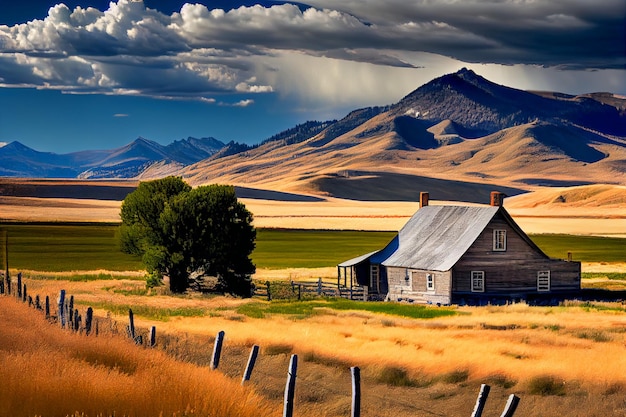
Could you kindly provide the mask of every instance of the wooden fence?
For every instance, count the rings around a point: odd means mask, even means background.
[[[316,281],[268,281],[263,285],[257,286],[254,292],[254,296],[263,298],[269,301],[281,299],[301,299],[317,297],[338,297],[353,300],[357,300],[368,301],[368,292],[367,287],[357,286],[348,287],[342,285],[336,281],[324,281],[320,278]]]
[[[46,319],[53,323],[58,323],[61,328],[89,336],[94,335],[99,336],[98,321],[93,318],[93,310],[90,306],[85,310],[85,319],[74,306],[74,298],[71,294],[68,298],[65,290],[60,290],[57,300],[57,308],[56,315],[52,314],[49,295],[43,303],[37,294],[34,299],[27,292],[27,286],[22,281],[22,276],[19,272],[15,286],[7,276],[0,280],[0,293],[9,296],[14,294],[17,299],[44,313]],[[292,354],[290,358],[284,394],[283,407],[283,417],[292,417],[295,408],[294,399],[298,368],[298,354]],[[129,339],[137,345],[153,348],[157,346],[156,329],[153,325],[148,334],[148,340],[144,341],[142,336],[137,334],[134,323],[134,315],[131,308],[128,313],[128,324],[126,328],[126,333]],[[352,387],[351,417],[361,417],[361,380],[359,367],[350,367]],[[314,292],[318,295],[348,295],[338,288],[336,293],[325,293],[330,290],[320,281],[315,285],[317,290],[311,291],[311,283],[289,283],[292,293],[300,297],[308,291]],[[218,370],[225,336],[225,331],[219,331],[215,337],[210,365],[210,370]],[[472,412],[470,417],[481,417],[486,402],[490,391],[490,385],[482,384]],[[249,381],[259,354],[259,345],[253,345],[241,380],[242,385]],[[500,417],[513,417],[520,400],[516,395],[510,394]],[[272,285],[267,285],[268,292],[265,296],[272,300]],[[354,296],[355,292],[350,292],[349,296]]]

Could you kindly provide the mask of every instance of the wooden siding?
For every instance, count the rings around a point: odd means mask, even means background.
[[[451,301],[451,272],[431,271],[417,270],[398,267],[386,267],[387,281],[389,285],[388,299],[395,301],[409,301],[423,303],[448,305]],[[427,290],[427,275],[432,273],[434,280],[434,291]],[[408,271],[409,277],[408,282],[406,279]]]
[[[509,294],[516,296],[531,293],[537,293],[537,272],[542,271],[550,271],[551,292],[576,291],[580,289],[580,263],[563,261],[551,259],[535,249],[528,241],[506,222],[502,215],[496,215],[467,251],[452,269],[452,290],[453,294],[466,293],[488,296],[490,294]],[[485,271],[485,293],[471,293],[471,271]],[[494,230],[506,230],[507,236],[506,251],[493,251],[493,234]]]

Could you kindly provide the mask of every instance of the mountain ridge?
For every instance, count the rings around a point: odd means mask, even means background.
[[[338,120],[306,122],[279,133],[255,145],[232,142],[225,144],[213,138],[186,138],[164,146],[142,138],[115,150],[78,152],[62,156],[20,148],[23,161],[32,162],[43,159],[33,170],[37,175],[51,173],[88,178],[127,178],[146,179],[172,175],[182,176],[193,185],[221,182],[245,187],[332,196],[342,193],[348,195],[345,185],[374,186],[390,199],[406,200],[411,182],[405,175],[415,179],[415,187],[428,186],[420,177],[469,183],[479,182],[492,187],[509,187],[512,191],[546,185],[580,185],[594,183],[626,184],[626,98],[610,93],[592,93],[575,96],[561,93],[524,91],[494,83],[470,70],[462,69],[434,79],[411,92],[394,104],[357,109]],[[18,149],[10,144],[0,149],[0,175],[12,176],[20,170],[13,165],[19,157],[5,157],[4,149]],[[375,199],[376,194],[365,192]]]
[[[563,99],[556,93],[558,99],[495,84],[467,69],[442,76],[413,91],[398,102],[389,106],[357,110],[309,139],[288,145],[263,144],[251,150],[224,158],[200,162],[182,169],[179,173],[195,185],[211,182],[222,182],[296,192],[308,192],[332,196],[336,194],[332,184],[343,181],[341,172],[368,172],[368,177],[375,175],[403,174],[467,182],[479,181],[496,187],[531,188],[539,185],[605,183],[626,184],[626,114],[619,111],[620,98],[611,96],[617,105],[609,105],[592,98],[594,94],[583,97]],[[405,190],[390,181],[387,187],[396,189],[393,194],[395,199],[404,199]],[[332,131],[338,124],[348,128]]]
[[[207,158],[226,145],[214,138],[192,138],[182,139],[165,146],[139,136],[138,138],[128,144],[118,148],[106,150],[88,150],[62,154],[37,151],[17,141],[12,142],[0,148],[0,176],[14,177],[69,178],[133,178],[137,176],[151,165],[155,163],[164,161],[182,166],[191,164]]]

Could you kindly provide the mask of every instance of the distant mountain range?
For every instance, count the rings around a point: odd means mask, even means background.
[[[601,183],[626,185],[626,98],[610,93],[595,93],[575,96],[552,92],[528,92],[496,84],[466,69],[434,79],[412,92],[394,105],[355,110],[344,118],[321,127],[320,132],[289,141],[267,141],[259,146],[224,158],[211,158],[183,168],[177,172],[193,184],[219,182],[292,192],[301,192],[364,200],[417,200],[420,191],[429,190],[433,198],[454,198],[454,194],[463,191],[465,201],[475,201],[478,190],[488,197],[488,188],[504,190],[511,195],[540,186],[568,186]],[[156,177],[158,173],[147,170],[146,177]]]
[[[0,148],[0,175],[34,177],[131,178],[145,179],[174,174],[182,176],[195,185],[217,182],[289,192],[301,192],[357,199],[414,200],[421,189],[474,189],[467,184],[481,184],[482,188],[506,187],[512,193],[538,186],[563,186],[596,183],[626,184],[626,98],[610,93],[594,93],[576,96],[553,92],[528,92],[496,84],[466,69],[434,79],[392,105],[355,110],[342,119],[321,122],[311,121],[277,134],[255,146],[233,143],[225,144],[215,139],[187,139],[163,146],[141,138],[125,147],[109,151],[92,151],[63,155],[40,153],[15,142]]]
[[[11,177],[66,178],[133,178],[137,176],[154,163],[161,162],[181,167],[192,164],[207,158],[224,148],[225,144],[213,138],[189,138],[176,141],[166,146],[157,143],[140,137],[128,145],[110,150],[83,151],[66,154],[58,154],[46,152],[38,152],[16,141],[8,144],[0,148],[0,176]]]

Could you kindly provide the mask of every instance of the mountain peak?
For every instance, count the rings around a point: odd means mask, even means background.
[[[479,77],[474,71],[465,67],[464,67],[455,73],[455,74],[462,77]]]
[[[438,84],[442,82],[449,83],[454,85],[458,85],[460,81],[470,84],[481,89],[490,89],[499,86],[479,75],[472,70],[464,67],[458,71],[454,73],[448,74],[438,78],[432,81],[433,83]]]

